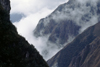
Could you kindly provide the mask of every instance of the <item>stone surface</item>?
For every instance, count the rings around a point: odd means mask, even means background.
[[[84,30],[90,26],[91,26],[98,22],[99,21],[98,17],[100,17],[100,8],[99,10],[100,5],[100,1],[98,0],[96,0],[97,2],[94,1],[95,2],[93,5],[93,1],[93,0],[90,3],[89,0],[86,1],[86,3],[81,3],[81,1],[77,0],[69,0],[69,2],[62,4],[57,7],[57,9],[56,9],[48,16],[47,17],[40,20],[34,31],[34,35],[37,37],[43,36],[50,35],[48,39],[48,41],[58,44],[64,45],[64,43],[68,42],[68,40],[70,36],[75,37],[82,32],[84,31],[82,30]]]
[[[54,56],[49,60],[47,61],[50,67],[54,66],[56,62],[58,64],[57,67],[99,67],[100,65],[100,56],[99,58],[100,54],[100,47],[99,49],[100,43],[100,22],[95,25],[90,27],[81,34],[76,37],[72,42],[67,45],[60,51]]]
[[[10,0],[0,0],[0,3],[4,9],[7,13],[10,13],[10,8],[11,10],[10,4]]]

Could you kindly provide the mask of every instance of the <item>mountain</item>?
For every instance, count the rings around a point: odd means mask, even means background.
[[[9,16],[10,10],[10,1],[8,0],[0,0],[0,67],[48,67],[47,63],[45,61],[39,53],[35,48],[33,45],[31,45],[26,41],[24,37],[20,36],[17,32],[15,26],[11,23],[9,18],[11,17]]]
[[[50,67],[100,67],[100,22],[96,24],[97,25],[92,26],[87,29],[82,33],[77,36],[72,42],[68,44],[60,51],[54,56],[50,59],[47,61]]]
[[[8,0],[0,0],[0,3],[4,9],[7,13],[10,13],[10,9],[11,9],[10,5],[10,1]]]
[[[71,37],[72,39],[82,32],[83,31],[90,26],[91,26],[97,23],[100,20],[98,19],[100,16],[100,8],[99,10],[100,5],[100,1],[98,0],[90,0],[92,1],[88,0],[83,1],[79,0],[70,0],[66,3],[62,4],[56,9],[48,16],[47,17],[40,20],[34,31],[34,35],[37,37],[39,37],[49,35],[48,41],[56,44],[59,46],[60,45],[64,45],[70,38]]]

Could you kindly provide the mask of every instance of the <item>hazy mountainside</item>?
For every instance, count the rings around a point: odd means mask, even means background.
[[[68,0],[70,1],[66,3],[61,5],[53,12],[48,16],[47,17],[40,20],[37,26],[34,31],[34,35],[37,37],[49,35],[48,41],[49,40],[51,42],[58,44],[56,45],[60,44],[64,44],[65,42],[69,42],[67,41],[71,38],[69,37],[74,37],[76,36],[88,27],[92,25],[93,25],[98,22],[98,18],[100,13],[100,1],[98,0],[83,0],[85,1],[77,0]]]
[[[48,67],[47,63],[46,63],[42,57],[34,47],[34,46],[29,44],[22,36],[18,35],[18,34],[14,25],[11,25],[13,24],[9,21],[11,20],[7,18],[9,18],[10,6],[9,8],[10,2],[9,0],[0,0],[0,67]]]
[[[60,51],[54,56],[49,60],[47,61],[50,67],[100,67],[100,23],[95,24],[97,25],[92,26],[87,29],[82,33],[75,38],[72,42],[67,45]]]

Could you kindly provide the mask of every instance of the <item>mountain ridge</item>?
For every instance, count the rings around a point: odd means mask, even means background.
[[[7,5],[10,5],[10,1],[8,0],[0,0],[0,67],[19,67],[17,66],[22,67],[48,67],[48,66],[44,59],[43,58],[35,48],[34,46],[29,44],[25,39],[25,38],[19,35],[17,31],[15,26],[11,23],[9,14],[10,10],[9,6]]]
[[[55,9],[50,15],[45,18],[41,19],[37,25],[34,31],[34,35],[37,37],[46,36],[44,35],[49,35],[48,41],[49,41],[58,45],[59,46],[58,44],[64,45],[68,40],[69,39],[68,36],[72,36],[73,38],[77,36],[79,34],[84,30],[90,26],[91,26],[97,23],[99,21],[98,17],[99,18],[100,11],[99,7],[100,7],[99,3],[100,3],[98,0],[95,0],[98,2],[96,2],[93,0],[89,2],[90,1],[86,1],[86,3],[82,3],[81,1],[77,0],[70,0],[66,3],[62,4]],[[59,25],[62,25],[63,24],[62,28]],[[65,34],[62,34],[62,32],[65,32]],[[62,36],[64,36],[63,38],[62,40]],[[74,25],[74,27],[71,26]],[[60,30],[59,30],[60,28],[62,29]],[[72,31],[75,30],[74,32]],[[94,1],[94,5],[93,3]]]
[[[99,32],[100,30],[99,25],[100,27],[100,22],[96,24],[97,25],[92,26],[87,29],[82,33],[75,38],[72,42],[67,45],[60,51],[54,56],[49,60],[47,61],[50,67],[54,66],[56,62],[58,64],[57,67],[94,67],[94,66],[98,67],[100,62],[99,61],[98,55],[99,57],[99,54],[96,55],[95,53],[100,52],[99,49],[98,45],[99,47],[100,45],[100,39],[99,41],[100,37],[100,32]],[[98,63],[91,64],[91,60],[92,61],[94,60]],[[96,57],[94,58],[92,58],[94,56]],[[91,58],[91,53],[92,55],[92,56]],[[98,62],[97,59],[97,57],[98,58]],[[94,50],[96,51],[93,51]]]

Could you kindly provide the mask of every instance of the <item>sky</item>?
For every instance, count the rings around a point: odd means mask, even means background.
[[[67,0],[40,0],[42,1],[38,0],[11,0],[11,12],[9,13],[14,14],[21,14],[26,15],[22,18],[21,19],[21,20],[17,22],[15,22],[15,26],[18,28],[18,32],[22,35],[23,35],[23,32],[24,34],[26,30],[27,33],[26,29],[27,30],[26,28],[30,28],[31,27],[35,28],[35,27],[40,19],[43,18],[44,18],[49,15],[53,10],[54,12],[54,9],[58,8],[56,7],[63,3],[67,2]],[[24,28],[25,28],[25,31],[24,32]]]
[[[47,46],[47,42],[49,35],[45,36],[46,37],[41,37],[37,38],[33,36],[33,32],[40,19],[47,17],[50,13],[51,13],[61,4],[68,2],[68,0],[40,0],[42,1],[36,0],[11,0],[11,13],[10,11],[11,16],[11,20],[16,27],[19,34],[25,37],[27,41],[31,44],[33,44],[40,53],[44,58],[46,60],[50,59],[51,57],[57,53],[60,49],[55,46],[53,46],[55,45],[50,43],[51,45],[52,46]],[[71,8],[67,8],[67,10],[66,9],[66,8],[61,12],[60,12],[57,11],[58,14],[53,14],[53,19],[55,19],[59,21],[59,20],[68,18],[73,20],[75,21],[77,25],[81,26],[81,30],[80,28],[79,33],[83,32],[85,29],[92,25],[93,25],[98,22],[98,16],[96,10],[95,10],[96,8],[97,10],[96,4],[98,0],[91,0],[91,1],[87,0],[82,1],[80,0],[76,0],[77,2],[78,3],[74,2],[77,6],[79,2],[81,4],[80,8],[75,8],[73,11]],[[95,11],[93,15],[91,12],[90,13],[91,7],[92,5],[93,6]],[[85,6],[88,2],[89,1],[89,3],[91,3],[91,6]],[[67,14],[63,14],[66,13],[64,11],[68,11],[70,12]],[[85,18],[85,14],[88,14],[88,16],[86,17]],[[60,13],[63,13],[61,14],[60,15],[59,17],[59,14]],[[88,20],[90,20],[86,22],[87,18]],[[84,20],[82,19],[83,17],[84,19]],[[85,22],[87,23],[84,23]],[[47,50],[49,51],[46,51]]]
[[[26,38],[26,39],[29,43],[34,45],[40,53],[41,55],[42,53],[42,51],[46,48],[48,49],[45,42],[46,42],[47,38],[46,40],[46,37],[40,38],[35,38],[33,35],[33,31],[35,28],[37,24],[41,18],[44,18],[54,11],[59,5],[64,3],[68,1],[66,0],[11,0],[11,13],[10,11],[11,16],[15,19],[13,20],[19,20],[17,21],[13,21],[13,23],[17,28],[18,33]],[[43,55],[44,59],[46,60],[50,58],[52,56],[48,57],[45,57],[45,55]],[[24,16],[19,16],[22,18],[17,18],[19,15],[23,15]],[[57,50],[53,50],[56,51],[52,54],[56,54],[54,53],[57,52]],[[12,22],[12,17],[11,20]],[[51,50],[50,52],[52,52]],[[16,16],[17,14],[17,17]]]

